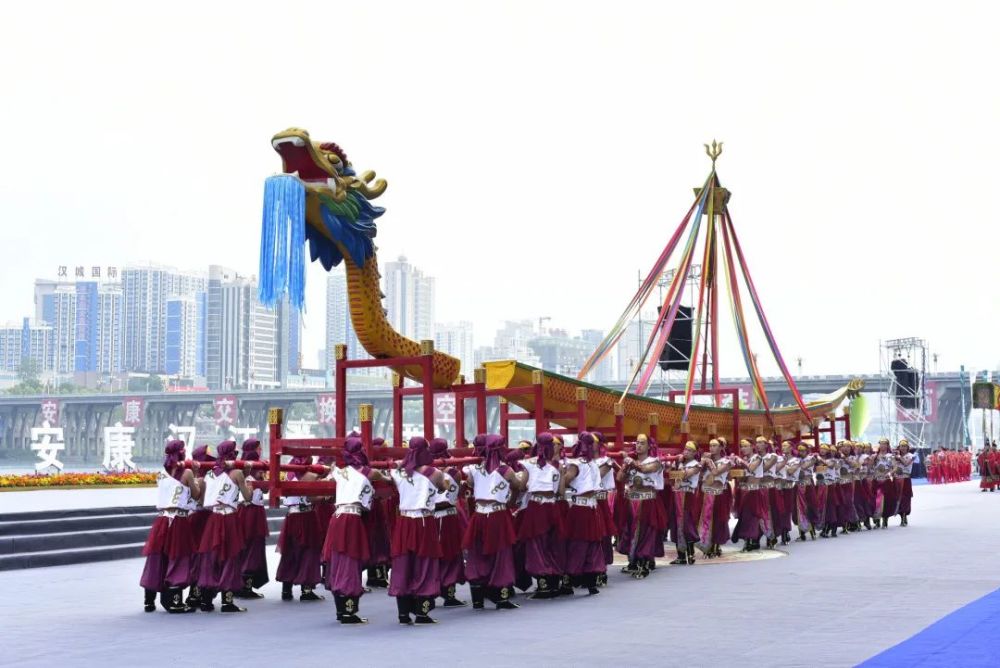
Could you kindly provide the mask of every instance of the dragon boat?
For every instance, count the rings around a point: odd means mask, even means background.
[[[786,438],[815,432],[821,421],[831,420],[842,405],[861,391],[864,382],[856,379],[836,391],[807,403],[801,396],[779,352],[748,269],[728,207],[730,192],[720,185],[715,166],[723,145],[714,142],[706,147],[713,169],[701,187],[695,188],[693,204],[615,324],[574,379],[513,360],[485,362],[485,389],[497,392],[541,384],[541,392],[503,393],[504,400],[569,431],[588,429],[614,430],[632,436],[656,426],[660,440],[728,435],[744,437],[766,434]],[[303,306],[305,250],[328,271],[344,263],[352,325],[363,348],[377,360],[412,359],[427,351],[427,347],[398,333],[386,318],[374,239],[384,209],[370,203],[385,192],[388,183],[370,170],[357,175],[344,150],[337,143],[313,141],[305,129],[291,128],[273,135],[271,145],[281,158],[283,172],[266,180],[262,226],[259,297],[264,304],[275,304],[287,294],[293,306]],[[586,382],[585,377],[618,343],[628,323],[638,316],[679,248],[679,258],[656,321],[625,392]],[[646,396],[646,390],[678,316],[685,282],[689,279],[697,254],[702,258],[691,350],[682,401],[668,401]],[[742,352],[759,409],[742,408],[737,401],[724,405],[723,397],[734,391],[719,384],[717,315],[720,290],[727,293]],[[751,301],[770,349],[796,402],[793,406],[771,408],[748,334],[748,320],[743,310],[744,297]],[[450,355],[433,350],[430,377],[425,377],[425,366],[409,363],[392,367],[399,375],[442,391],[459,384],[460,360]],[[583,396],[586,425],[579,424],[578,409]],[[712,406],[694,402],[695,395],[710,396]]]

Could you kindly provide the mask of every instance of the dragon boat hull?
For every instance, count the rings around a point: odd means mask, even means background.
[[[487,390],[494,390],[532,386],[536,371],[541,374],[543,403],[541,408],[549,415],[570,413],[577,410],[577,389],[586,388],[586,429],[610,432],[615,429],[615,405],[621,400],[624,416],[623,433],[629,436],[649,432],[651,423],[656,420],[658,438],[662,441],[677,441],[681,436],[681,421],[684,410],[683,404],[632,394],[622,396],[621,392],[536,368],[515,360],[485,362]],[[769,411],[740,409],[738,413],[738,433],[740,438],[751,438],[761,434],[788,438],[808,431],[812,425],[797,407],[780,407]],[[734,434],[734,411],[730,408],[692,404],[688,420],[688,437],[701,441],[717,434],[729,438]],[[821,420],[834,413],[843,402],[861,390],[863,382],[856,380],[807,406],[813,419]],[[533,392],[506,397],[510,403],[531,412],[537,409]],[[574,430],[579,429],[576,417],[554,417],[550,420],[561,427]]]

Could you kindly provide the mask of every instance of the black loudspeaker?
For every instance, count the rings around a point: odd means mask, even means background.
[[[894,359],[890,366],[895,379],[893,390],[894,398],[901,408],[912,409],[917,408],[920,382],[919,372],[913,368],[903,359]]]
[[[680,305],[666,344],[660,355],[659,365],[662,370],[687,370],[693,348],[692,333],[694,308]]]

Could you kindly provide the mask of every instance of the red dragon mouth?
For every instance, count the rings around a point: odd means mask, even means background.
[[[316,161],[311,144],[306,140],[296,136],[289,136],[272,139],[272,147],[282,158],[284,173],[297,174],[301,180],[309,182],[325,182],[336,174],[327,171]]]

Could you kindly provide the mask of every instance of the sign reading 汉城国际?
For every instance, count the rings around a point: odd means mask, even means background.
[[[119,276],[119,268],[114,266],[84,265],[58,265],[57,270],[57,278],[74,279],[98,279],[117,280]]]

